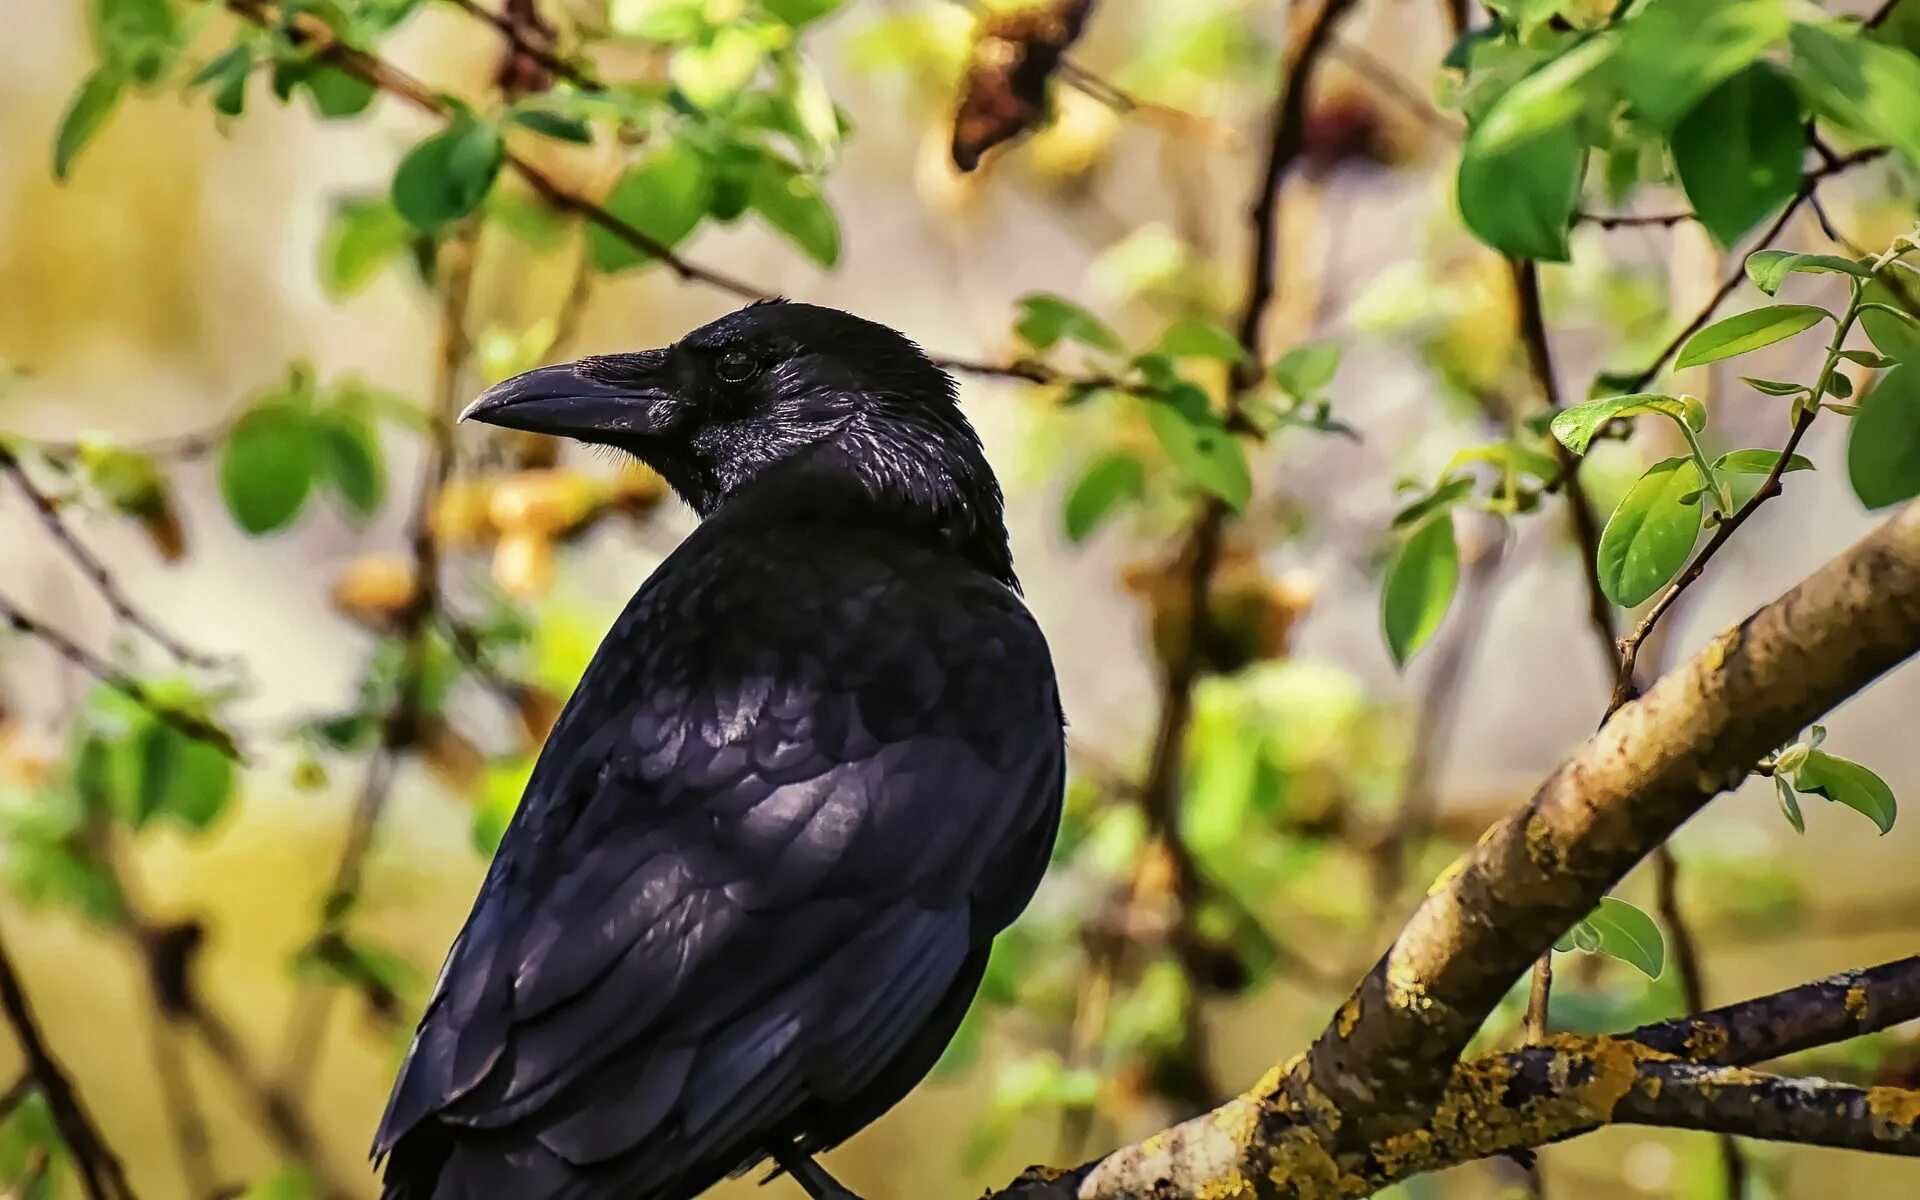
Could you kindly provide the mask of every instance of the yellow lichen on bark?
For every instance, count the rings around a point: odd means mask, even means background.
[[[1856,1021],[1865,1022],[1870,1014],[1870,1005],[1866,990],[1859,986],[1850,986],[1847,991],[1844,1000],[1845,1011]]]
[[[1875,1087],[1867,1090],[1867,1109],[1877,1124],[1884,1123],[1891,1128],[1882,1132],[1892,1135],[1904,1134],[1920,1124],[1920,1090],[1885,1087]]]

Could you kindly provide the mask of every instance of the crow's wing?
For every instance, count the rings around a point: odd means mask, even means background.
[[[1044,867],[1058,815],[1063,733],[1045,641],[1014,594],[996,581],[903,545],[858,545],[868,534],[835,541],[694,536],[649,581],[610,632],[551,737],[422,1022],[374,1146],[381,1155],[423,1120],[466,1131],[517,1130],[569,1164],[603,1163],[644,1149],[649,1186],[722,1156],[757,1156],[760,1138],[810,1104],[832,1104],[859,1094],[907,1045],[988,941],[1023,908]]]

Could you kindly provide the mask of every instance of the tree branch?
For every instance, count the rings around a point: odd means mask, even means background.
[[[123,695],[164,723],[186,736],[207,743],[237,762],[244,764],[249,761],[230,732],[207,719],[173,706],[154,696],[142,683],[85,650],[67,636],[24,612],[4,596],[0,596],[0,620],[17,632],[45,643],[71,665]]]
[[[1275,1070],[1241,1098],[1087,1168],[1014,1195],[1077,1195],[1084,1200],[1199,1194],[1235,1179],[1254,1197],[1364,1196],[1385,1179],[1443,1164],[1420,1147],[1460,1104],[1445,1102],[1490,1069],[1454,1061],[1516,977],[1635,864],[1720,792],[1743,781],[1754,763],[1812,721],[1920,649],[1920,505],[1914,503],[1783,596],[1715,639],[1702,653],[1625,707],[1543,785],[1527,806],[1498,825],[1446,875],[1306,1054]],[[1791,1011],[1823,989],[1842,988],[1847,1024],[1823,1017],[1825,1031],[1849,1035],[1899,1011],[1914,967],[1891,963],[1843,985],[1834,980],[1703,1018],[1710,1028],[1775,1027],[1744,1014]],[[1556,1119],[1523,1121],[1524,1145],[1570,1135],[1606,1118],[1636,1080],[1639,1061],[1661,1061],[1664,1052],[1634,1045],[1611,1051],[1610,1106],[1600,1113],[1591,1094]],[[1817,1021],[1807,1017],[1798,1029],[1760,1040],[1762,1050],[1794,1045]],[[1518,1054],[1563,1053],[1568,1043],[1559,1040]],[[1901,1099],[1882,1095],[1858,1101],[1886,1108]],[[1635,1071],[1619,1075],[1620,1055]],[[1383,1149],[1403,1156],[1386,1164]]]
[[[139,610],[119,587],[104,562],[67,527],[52,499],[42,492],[28,475],[18,458],[4,443],[0,443],[0,469],[7,473],[35,511],[41,523],[70,560],[90,581],[117,617],[146,635],[175,659],[198,667],[217,667],[223,662],[219,657],[192,649],[166,631],[152,618]]]
[[[122,1164],[100,1132],[67,1075],[53,1057],[33,1013],[5,944],[0,943],[0,1004],[20,1046],[33,1081],[46,1100],[54,1122],[74,1161],[89,1200],[134,1200],[135,1194],[128,1182]]]

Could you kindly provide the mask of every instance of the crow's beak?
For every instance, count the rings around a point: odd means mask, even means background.
[[[591,359],[593,371],[585,371],[588,362],[561,364],[539,368],[503,381],[486,390],[461,413],[460,420],[473,420],[500,427],[589,441],[660,433],[671,418],[672,397],[658,379],[662,356],[656,352]]]

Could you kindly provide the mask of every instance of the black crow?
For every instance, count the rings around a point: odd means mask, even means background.
[[[850,1197],[811,1160],[897,1103],[934,1066],[975,994],[994,937],[1023,910],[1043,873],[1057,829],[1063,777],[1063,722],[1047,643],[1018,596],[997,483],[946,375],[895,331],[831,308],[771,301],[733,312],[662,350],[595,357],[525,373],[482,394],[464,417],[619,448],[653,466],[703,520],[642,586],[606,636],[551,734],[422,1020],[374,1143],[390,1198],[685,1200],[770,1156],[813,1196]]]

